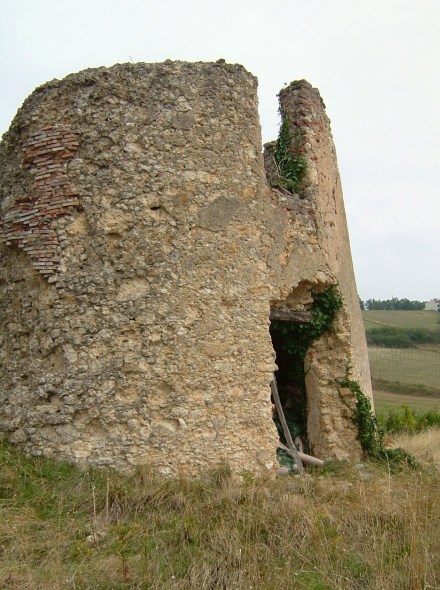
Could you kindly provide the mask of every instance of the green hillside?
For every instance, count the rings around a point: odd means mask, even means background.
[[[438,328],[440,325],[440,313],[433,311],[397,311],[374,310],[370,311],[362,311],[362,315],[364,322],[365,329],[368,330],[375,326],[381,325],[386,326],[391,326],[407,328]]]

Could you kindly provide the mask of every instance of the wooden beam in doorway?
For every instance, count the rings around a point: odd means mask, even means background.
[[[289,322],[306,323],[311,322],[312,318],[312,313],[307,311],[297,311],[289,309],[271,309],[270,314],[270,320],[284,321]]]

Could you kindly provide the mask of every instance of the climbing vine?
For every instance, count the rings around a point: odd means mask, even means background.
[[[306,353],[315,341],[323,334],[331,330],[336,313],[342,305],[342,299],[335,285],[328,289],[313,296],[313,303],[311,307],[312,317],[311,322],[293,322],[271,321],[271,335],[276,349],[283,350],[289,354],[291,370],[288,378],[305,394],[305,373],[304,364]],[[370,401],[362,391],[358,383],[348,377],[348,369],[344,380],[338,382],[339,386],[350,390],[355,396],[356,404],[353,414],[353,420],[356,424],[358,429],[358,437],[363,451],[366,456],[372,459],[385,462],[392,466],[405,464],[413,469],[417,464],[414,457],[402,448],[392,449],[386,449],[384,441],[384,433],[373,412]],[[292,429],[296,435],[301,425],[297,422],[292,424]]]
[[[274,157],[279,176],[278,180],[274,185],[283,187],[291,192],[298,192],[301,188],[307,165],[307,161],[301,153],[301,135],[298,133],[293,141],[289,128],[289,123],[287,117],[283,115],[281,108],[282,122],[275,148]]]
[[[358,437],[363,451],[365,455],[372,459],[386,462],[391,465],[405,464],[414,469],[417,465],[415,458],[409,453],[402,448],[390,449],[386,449],[384,441],[384,433],[373,412],[370,401],[362,391],[359,385],[356,381],[351,380],[346,376],[345,380],[338,382],[340,386],[348,389],[355,395],[356,401],[356,406],[354,412],[353,419],[358,428]]]

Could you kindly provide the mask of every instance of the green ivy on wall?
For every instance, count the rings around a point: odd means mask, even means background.
[[[293,141],[289,128],[289,123],[287,118],[280,109],[283,118],[275,148],[274,157],[280,179],[273,186],[281,186],[291,192],[298,192],[301,188],[307,166],[307,161],[301,154],[300,150],[301,146],[301,136],[299,132]]]
[[[376,418],[372,410],[371,403],[367,396],[363,393],[358,383],[347,378],[339,383],[341,387],[349,389],[356,396],[356,406],[354,412],[353,419],[358,428],[358,437],[363,451],[366,456],[372,459],[386,462],[391,465],[405,464],[414,469],[417,465],[415,458],[409,453],[402,448],[388,449],[385,447],[383,431]]]

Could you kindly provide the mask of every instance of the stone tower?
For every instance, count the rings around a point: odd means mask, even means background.
[[[0,145],[0,424],[4,435],[30,452],[78,462],[127,469],[147,463],[166,475],[183,471],[191,475],[225,460],[235,472],[271,469],[276,463],[277,432],[273,423],[270,396],[275,357],[269,332],[271,309],[307,310],[315,293],[336,284],[344,300],[333,331],[319,339],[307,354],[308,437],[312,451],[324,458],[351,458],[361,453],[352,420],[353,394],[339,385],[348,372],[371,395],[365,342],[358,305],[337,164],[329,126],[319,94],[303,81],[281,92],[282,107],[292,126],[299,129],[308,166],[301,195],[268,188],[262,156],[255,79],[242,66],[219,63],[125,64],[85,71],[42,85],[25,101]],[[270,145],[265,155],[269,181],[274,173]]]

